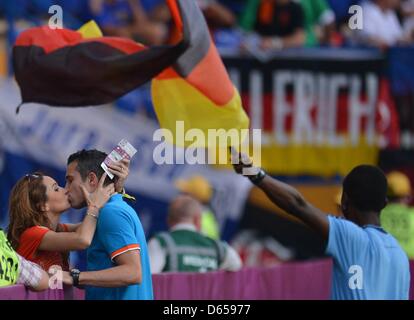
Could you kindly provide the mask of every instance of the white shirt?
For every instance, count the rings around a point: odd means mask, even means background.
[[[157,238],[152,238],[148,243],[148,248],[150,260],[151,272],[152,274],[161,273],[166,263],[166,251],[161,245]],[[230,271],[236,271],[240,270],[242,266],[242,262],[237,252],[231,247],[226,243],[226,249],[225,256],[222,263],[219,267],[219,269]],[[188,230],[197,232],[196,226],[186,223],[180,223],[171,228],[171,231],[180,230]]]
[[[403,37],[403,30],[395,12],[392,10],[383,11],[378,5],[370,1],[366,1],[362,4],[363,30],[355,30],[356,40],[361,43],[368,37],[372,38],[376,38],[381,40],[390,46],[395,45],[397,41]]]

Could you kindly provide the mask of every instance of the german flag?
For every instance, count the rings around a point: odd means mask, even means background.
[[[21,89],[22,103],[35,102],[55,106],[64,106],[77,107],[103,104],[112,102],[123,95],[149,81],[166,68],[172,65],[188,46],[185,36],[178,44],[152,47],[147,47],[128,39],[113,37],[103,37],[98,27],[94,23],[90,23],[78,31],[74,31],[66,29],[52,29],[47,26],[31,28],[21,33],[17,39],[13,51],[13,61],[16,79]],[[188,24],[188,20],[183,19],[184,30]]]
[[[203,15],[195,1],[185,0],[166,0],[176,25],[181,33],[185,33],[185,28],[189,27],[189,46],[173,66],[165,70],[152,81],[152,99],[161,128],[169,129],[173,134],[173,143],[180,145],[198,147],[208,146],[209,141],[203,139],[190,141],[177,140],[177,121],[182,121],[186,132],[191,129],[200,129],[206,138],[210,129],[218,130],[223,129],[227,132],[236,130],[241,138],[242,129],[249,129],[249,120],[242,106],[239,94],[230,79],[224,65],[212,40]],[[185,26],[187,20],[189,25]]]
[[[152,83],[152,96],[155,109],[161,128],[168,129],[176,137],[176,121],[183,121],[186,132],[190,129],[199,129],[207,138],[209,129],[220,129],[238,131],[249,128],[249,120],[243,109],[238,91],[233,85],[228,75],[211,37],[202,13],[195,0],[167,0],[175,25],[175,42],[164,46],[146,47],[131,40],[113,37],[103,37],[99,29],[93,22],[77,31],[44,27],[31,28],[20,34],[13,49],[13,59],[16,79],[21,89],[22,103],[34,102],[55,106],[79,107],[103,104],[111,102],[155,77]],[[199,140],[195,144],[184,140],[184,145],[203,147],[207,145],[207,140]],[[183,145],[182,141],[173,140],[174,143]]]

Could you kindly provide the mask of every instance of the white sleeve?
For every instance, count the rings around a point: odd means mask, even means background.
[[[335,22],[335,14],[332,10],[328,9],[329,10],[324,11],[321,15],[319,19],[319,23],[323,26],[329,25],[330,24],[334,22]]]
[[[381,23],[381,21],[378,21],[378,16],[372,11],[372,7],[368,6],[364,7],[363,8],[363,28],[360,33],[366,35],[364,36],[376,37],[378,34],[379,29],[378,28],[378,23]]]
[[[161,273],[165,265],[166,261],[166,253],[164,249],[162,247],[159,241],[156,238],[152,238],[148,243],[148,249],[150,261],[150,265],[151,271],[152,274]]]
[[[220,266],[220,270],[221,269],[229,271],[237,271],[241,269],[242,267],[242,262],[240,257],[238,253],[230,246],[226,243],[224,243],[225,249],[225,253],[223,261]]]
[[[17,254],[17,256],[19,260],[19,276],[17,280],[17,284],[22,284],[26,286],[32,288],[37,288],[42,279],[44,272],[41,267],[36,264],[32,262],[27,260],[21,256]]]

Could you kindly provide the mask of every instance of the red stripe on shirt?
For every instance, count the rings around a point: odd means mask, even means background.
[[[140,245],[138,244],[132,244],[123,247],[115,251],[111,254],[111,259],[112,261],[115,257],[128,251],[135,250],[140,250]]]

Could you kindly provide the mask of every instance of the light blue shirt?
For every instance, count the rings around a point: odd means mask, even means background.
[[[386,300],[408,300],[410,283],[409,260],[395,238],[379,227],[368,225],[362,228],[352,222],[347,220],[329,216],[329,238],[326,253],[332,256],[334,260],[331,298],[335,300],[353,300],[357,299]]]
[[[94,287],[90,286],[86,287],[86,300],[153,300],[153,294],[152,282],[148,252],[145,235],[140,221],[137,214],[134,209],[124,202],[120,194],[116,194],[110,198],[108,202],[100,211],[95,234],[91,244],[87,251],[87,267],[88,271],[96,271],[111,268],[116,266],[114,259],[121,254],[130,251],[140,255],[142,278],[142,282],[138,284],[115,288]]]

